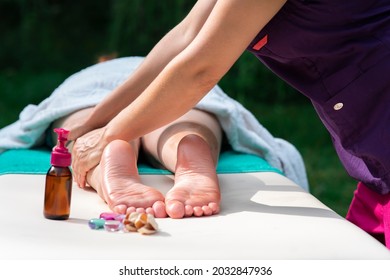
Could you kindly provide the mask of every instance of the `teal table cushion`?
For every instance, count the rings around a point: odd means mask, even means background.
[[[3,152],[0,156],[0,175],[5,174],[46,174],[46,173],[50,167],[50,150],[45,148],[36,148],[34,149],[16,149]],[[226,151],[221,153],[217,168],[217,173],[221,174],[232,173],[265,172],[276,172],[282,174],[281,171],[271,166],[263,159],[258,156],[240,153],[233,151]],[[145,163],[141,162],[138,165],[140,174],[172,174],[168,170],[154,168]]]

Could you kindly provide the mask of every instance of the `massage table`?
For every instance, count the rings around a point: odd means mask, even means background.
[[[44,151],[42,161],[36,153],[17,162],[25,166],[30,164],[30,171],[14,169],[3,172],[0,176],[0,188],[2,227],[0,234],[0,259],[5,260],[130,260],[250,260],[260,259],[267,260],[334,260],[343,259],[386,260],[390,259],[390,251],[375,239],[337,214],[299,186],[271,167],[256,171],[249,168],[245,171],[235,172],[224,168],[218,170],[222,197],[221,210],[218,215],[199,218],[194,217],[175,220],[170,218],[156,219],[159,227],[158,232],[152,235],[142,235],[138,233],[108,232],[104,230],[93,230],[88,227],[88,221],[109,210],[107,206],[94,191],[82,189],[73,184],[70,219],[64,221],[46,220],[43,215],[43,205],[45,181],[45,175],[42,168],[48,168],[47,159],[48,154]],[[173,186],[173,176],[169,173],[155,173],[146,171],[141,174],[141,178],[144,183],[153,186],[165,193]],[[19,157],[19,154],[8,154],[9,158],[0,157],[0,166],[9,163],[11,158]],[[234,159],[228,165],[240,162],[250,162],[245,158]]]

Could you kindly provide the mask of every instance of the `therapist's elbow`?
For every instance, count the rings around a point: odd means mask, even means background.
[[[193,73],[193,80],[194,82],[202,92],[206,93],[212,89],[219,81],[221,79],[220,75],[217,75],[213,68],[203,68],[205,69],[200,69],[196,72]]]
[[[214,65],[206,60],[201,61],[201,60],[194,56],[192,57],[185,57],[178,63],[182,65],[178,68],[183,69],[184,75],[185,75],[188,82],[192,87],[196,87],[200,91],[206,93],[212,89],[220,80],[224,74],[220,70],[217,65]]]

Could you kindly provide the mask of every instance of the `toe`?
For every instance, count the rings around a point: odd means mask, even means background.
[[[205,216],[209,216],[213,214],[212,211],[212,209],[208,206],[204,206],[202,207],[203,215]]]
[[[185,216],[188,217],[192,216],[194,212],[193,207],[189,205],[186,205],[185,208]]]
[[[174,201],[170,201],[167,203],[166,204],[166,211],[168,215],[172,218],[177,219],[183,218],[185,213],[185,208],[183,203],[179,201],[175,200]]]
[[[157,201],[153,204],[152,209],[153,207],[154,216],[157,218],[163,218],[167,217],[166,207],[164,202],[160,201]]]
[[[197,206],[193,208],[194,212],[194,216],[199,217],[203,215],[203,211],[201,207]]]
[[[131,213],[136,212],[136,208],[134,207],[128,207],[126,213],[126,214],[130,214]]]
[[[212,211],[213,214],[215,214],[219,213],[219,205],[218,203],[210,202],[212,203],[208,203],[210,204],[208,205]]]
[[[118,205],[117,205],[112,208],[113,212],[120,214],[125,214],[126,212],[127,206],[122,204]]]
[[[145,209],[145,213],[150,214],[154,216],[154,214],[155,216],[154,211],[152,207],[149,207]]]

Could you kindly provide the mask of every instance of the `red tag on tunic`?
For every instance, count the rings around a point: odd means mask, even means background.
[[[266,35],[256,43],[253,47],[253,49],[257,51],[261,49],[261,48],[267,44],[268,40],[268,35]]]

